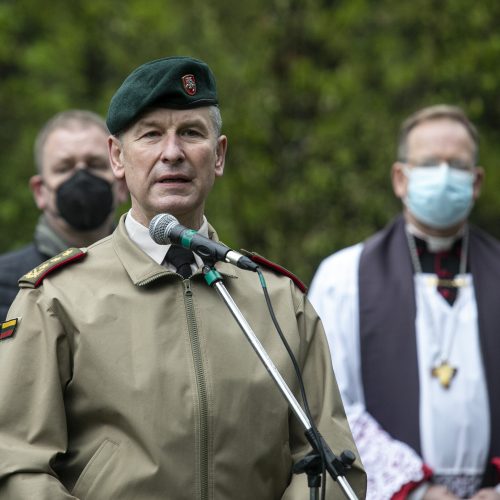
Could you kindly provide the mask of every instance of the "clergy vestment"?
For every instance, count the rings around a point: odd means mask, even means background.
[[[451,305],[438,291],[433,276],[425,272],[415,274],[403,217],[399,218],[365,242],[338,252],[322,262],[311,285],[310,299],[323,321],[329,342],[334,368],[355,439],[368,475],[368,499],[400,498],[432,474],[434,480],[446,485],[464,496],[483,485],[494,485],[499,481],[494,464],[500,455],[500,436],[497,423],[500,419],[500,396],[496,382],[500,377],[498,363],[500,349],[500,243],[477,229],[470,228],[467,248],[470,271],[456,277],[461,280],[456,298]],[[456,370],[447,387],[432,371],[438,367],[444,355],[449,356],[449,367]]]

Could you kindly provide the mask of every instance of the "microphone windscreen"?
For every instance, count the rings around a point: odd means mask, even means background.
[[[157,243],[161,245],[166,245],[172,243],[169,236],[171,229],[179,224],[178,220],[170,214],[157,214],[151,221],[149,225],[149,232],[152,239]]]

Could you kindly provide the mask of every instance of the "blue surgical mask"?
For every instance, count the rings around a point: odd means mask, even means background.
[[[444,229],[453,226],[466,219],[473,206],[473,186],[475,177],[472,172],[450,168],[449,164],[444,163],[438,166],[406,168],[405,173],[408,179],[408,187],[405,202],[408,209],[418,221],[428,226],[438,229]]]

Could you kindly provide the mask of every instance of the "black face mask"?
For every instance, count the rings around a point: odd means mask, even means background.
[[[78,171],[58,187],[56,194],[56,201],[58,210],[60,214],[66,221],[70,225],[75,229],[82,231],[90,230],[98,228],[104,222],[111,212],[113,208],[113,194],[111,184],[105,180],[92,174],[85,169]]]

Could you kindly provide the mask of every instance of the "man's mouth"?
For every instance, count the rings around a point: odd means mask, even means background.
[[[179,178],[175,177],[177,178],[170,178],[160,179],[159,182],[162,183],[185,183],[189,182],[189,180],[185,178]]]

